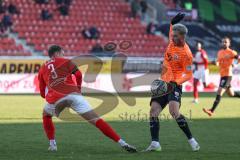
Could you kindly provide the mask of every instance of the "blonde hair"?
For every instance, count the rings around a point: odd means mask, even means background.
[[[186,26],[182,24],[178,23],[178,24],[173,25],[173,31],[177,31],[178,32],[182,35],[186,36],[188,32],[188,30]]]

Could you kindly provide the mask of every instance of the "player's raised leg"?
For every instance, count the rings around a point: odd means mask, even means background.
[[[179,111],[180,103],[175,101],[170,101],[169,104],[169,111],[172,116],[176,121],[181,130],[182,130],[188,139],[188,141],[193,151],[197,151],[201,148],[200,147],[197,141],[193,137],[188,125],[188,124],[185,118]]]
[[[122,139],[121,138],[111,126],[101,118],[93,111],[90,111],[80,115],[90,123],[98,128],[103,134],[111,139],[115,142],[116,142],[125,150],[129,152],[137,152],[136,148],[132,146],[127,143]]]
[[[203,108],[203,111],[210,116],[212,116],[214,112],[218,106],[221,100],[223,94],[225,93],[226,89],[221,87],[219,87],[217,93],[217,95],[213,104],[211,108],[209,109]]]
[[[78,94],[72,94],[65,98],[67,99],[71,101],[72,101],[71,106],[74,111],[75,111],[86,120],[93,125],[99,129],[103,134],[111,139],[115,142],[119,144],[123,149],[129,152],[137,152],[136,148],[130,145],[123,140],[110,125],[97,115],[91,108],[88,102],[84,99],[82,95]]]

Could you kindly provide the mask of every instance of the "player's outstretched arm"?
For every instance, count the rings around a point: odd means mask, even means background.
[[[181,13],[179,13],[174,17],[173,17],[170,24],[169,35],[169,41],[171,41],[172,37],[172,27],[173,25],[178,23],[184,19],[185,15],[186,14]]]
[[[178,23],[184,19],[185,15],[184,13],[179,13],[174,17],[173,17],[171,21],[171,25],[177,24]]]

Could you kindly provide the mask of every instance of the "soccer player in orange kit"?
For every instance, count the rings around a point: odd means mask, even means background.
[[[112,127],[95,113],[89,104],[84,98],[81,94],[82,74],[75,64],[70,60],[64,57],[64,51],[60,46],[54,45],[50,47],[48,52],[50,59],[43,64],[40,70],[38,75],[40,92],[42,98],[46,99],[46,104],[43,110],[43,127],[46,134],[49,140],[49,151],[57,151],[57,144],[55,138],[55,128],[52,119],[53,116],[57,116],[59,115],[58,111],[60,106],[73,108],[72,109],[86,120],[100,130],[103,134],[117,143],[125,150],[129,152],[136,152],[136,148],[128,144],[114,131]],[[72,76],[75,76],[77,84],[74,83]]]
[[[150,146],[144,151],[161,151],[161,146],[159,140],[159,121],[158,117],[162,110],[169,104],[169,111],[172,116],[175,120],[188,139],[188,141],[193,151],[199,151],[200,147],[197,141],[193,137],[186,120],[184,116],[180,112],[182,89],[182,84],[187,81],[191,79],[193,74],[192,71],[192,65],[193,57],[188,45],[185,40],[188,31],[185,25],[177,24],[184,18],[185,14],[178,13],[171,21],[169,35],[169,44],[166,50],[164,57],[163,68],[164,68],[161,74],[161,79],[166,82],[173,86],[173,90],[169,93],[159,97],[152,97],[150,103],[151,108],[150,111],[150,122],[151,142]]]
[[[240,98],[240,94],[236,92],[233,91],[231,87],[232,73],[234,59],[238,59],[239,62],[239,56],[238,56],[236,51],[229,48],[231,43],[230,38],[226,37],[222,39],[222,48],[223,49],[219,50],[217,60],[217,65],[219,65],[221,79],[220,80],[219,88],[218,89],[216,98],[211,109],[209,109],[203,108],[203,111],[210,116],[212,116],[214,112],[221,100],[222,95],[226,92],[231,97],[235,97]]]

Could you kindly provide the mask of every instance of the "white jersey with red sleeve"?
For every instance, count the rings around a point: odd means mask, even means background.
[[[207,69],[208,67],[208,58],[207,54],[205,50],[201,49],[202,50],[198,50],[195,55],[194,57],[194,61],[197,66],[197,69],[201,69],[202,68]]]
[[[69,94],[75,92],[80,92],[79,86],[73,81],[72,77],[72,73],[77,70],[78,70],[76,65],[71,62],[71,60],[65,58],[59,57],[55,58],[53,58],[43,64],[40,70],[38,75],[40,92],[41,96],[46,99],[47,102],[51,104],[55,103],[55,102]]]
[[[206,82],[207,81],[209,72],[208,67],[208,58],[207,54],[205,50],[202,49],[197,51],[194,57],[195,66],[195,70],[194,75],[193,75],[195,79],[202,80],[204,82]]]

